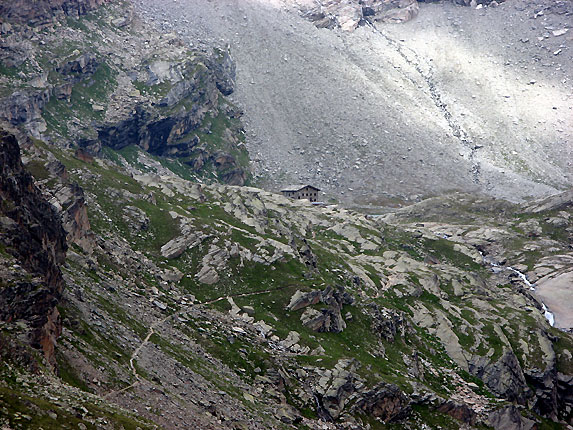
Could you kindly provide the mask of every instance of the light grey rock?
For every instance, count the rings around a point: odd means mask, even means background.
[[[535,422],[523,417],[515,406],[508,406],[493,412],[487,417],[488,424],[496,429],[513,430],[530,430],[537,428]]]

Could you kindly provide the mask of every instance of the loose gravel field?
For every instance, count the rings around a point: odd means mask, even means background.
[[[188,43],[206,48],[229,45],[237,65],[237,82],[233,100],[243,108],[248,145],[258,184],[275,190],[290,183],[311,183],[326,191],[324,198],[332,198],[357,206],[373,206],[413,200],[457,190],[478,191],[515,201],[557,192],[573,185],[573,19],[570,2],[509,0],[496,8],[473,9],[444,2],[420,5],[420,15],[409,23],[365,25],[352,33],[318,28],[303,18],[294,0],[133,0],[139,12],[166,32],[176,31]]]

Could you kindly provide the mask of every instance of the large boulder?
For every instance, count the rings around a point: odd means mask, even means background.
[[[488,417],[487,423],[492,427],[496,429],[513,430],[534,430],[538,428],[535,422],[522,416],[519,411],[515,406],[508,406],[506,407],[492,412]]]
[[[93,75],[97,70],[99,63],[95,54],[91,53],[85,53],[72,60],[68,61],[58,68],[58,72],[62,74],[67,76],[80,75]]]
[[[356,377],[354,370],[356,363],[352,360],[340,360],[333,369],[324,370],[314,388],[314,393],[317,404],[319,417],[325,420],[330,421],[338,418],[346,405],[350,396],[356,391],[355,382]]]
[[[208,68],[213,71],[215,75],[217,88],[224,95],[230,95],[234,91],[236,75],[236,66],[231,56],[230,50],[229,46],[225,49],[215,49],[213,55],[208,59]]]
[[[291,298],[290,303],[286,306],[287,310],[294,311],[321,303],[327,306],[318,310],[309,308],[301,315],[301,320],[304,325],[317,332],[342,332],[346,327],[346,323],[343,318],[341,312],[344,305],[352,304],[354,300],[350,294],[341,286],[334,288],[329,286],[322,291],[317,290],[305,293],[297,290]]]
[[[385,422],[395,421],[406,417],[410,413],[411,409],[409,405],[409,399],[395,384],[380,383],[371,390],[362,395],[353,408],[355,411],[369,415],[380,419]]]

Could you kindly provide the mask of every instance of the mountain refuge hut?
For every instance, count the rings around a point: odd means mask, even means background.
[[[317,202],[319,189],[311,185],[293,185],[285,188],[280,191],[285,196],[294,199],[305,199],[311,202]]]

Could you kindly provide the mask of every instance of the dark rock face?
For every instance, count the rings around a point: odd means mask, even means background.
[[[472,409],[465,404],[461,404],[450,401],[444,403],[438,407],[438,411],[445,413],[460,421],[471,425],[475,425],[477,415]]]
[[[236,74],[236,67],[234,62],[231,57],[229,47],[225,50],[216,50],[213,56],[209,59],[208,66],[215,74],[217,87],[222,94],[226,96],[231,94],[234,90]]]
[[[322,291],[313,291],[306,293],[302,293],[299,291],[292,297],[287,309],[292,310],[297,310],[320,303],[326,304],[328,306],[320,310],[309,308],[302,314],[301,319],[304,325],[317,332],[341,332],[346,328],[346,324],[341,314],[342,307],[348,304],[352,304],[354,300],[350,294],[342,287],[333,288],[329,286]]]
[[[0,290],[0,321],[24,321],[29,327],[28,340],[33,347],[43,350],[45,357],[51,364],[55,363],[54,351],[55,341],[61,330],[60,318],[56,306],[60,299],[65,284],[59,266],[64,260],[67,247],[63,228],[56,212],[34,185],[32,176],[26,172],[22,164],[18,144],[14,136],[0,130],[0,243],[19,263],[28,274],[22,273],[22,269],[18,269],[18,273],[3,273],[3,284]]]
[[[138,50],[126,53],[122,42],[116,41],[106,48],[95,42],[87,50],[70,52],[63,60],[50,50],[58,43],[53,34],[38,43],[26,39],[24,31],[7,30],[7,37],[0,40],[0,61],[8,68],[34,61],[44,44],[54,58],[37,66],[41,71],[36,84],[24,87],[19,85],[0,99],[0,121],[19,128],[39,139],[48,139],[64,146],[77,144],[93,155],[99,154],[103,145],[118,149],[135,144],[154,155],[179,158],[202,176],[232,185],[244,185],[249,178],[248,153],[244,144],[244,131],[240,123],[241,111],[223,98],[234,91],[236,68],[229,49],[214,49],[211,53],[195,50],[178,50],[184,45],[181,40],[152,33],[149,40],[157,50],[152,54]],[[53,17],[81,15],[109,0],[42,0],[35,2],[28,0],[16,0],[0,4],[0,21],[12,29],[8,22],[51,22]],[[113,26],[127,26],[133,10],[126,6],[120,22],[114,21]],[[130,64],[130,70],[125,70],[109,59],[112,51],[123,59],[122,64]],[[86,33],[74,35],[74,44],[89,37]],[[132,44],[143,36],[139,35],[129,38]],[[73,37],[62,32],[62,38]],[[171,52],[171,46],[176,46],[175,53]],[[64,44],[61,49],[70,48]]]
[[[0,3],[0,16],[7,21],[12,23],[38,25],[48,24],[54,20],[66,16],[76,17],[84,14],[92,10],[109,1],[110,0],[12,0]]]
[[[305,238],[300,238],[300,242],[302,242],[298,247],[294,236],[291,242],[291,247],[297,250],[300,257],[306,266],[312,269],[317,268],[317,258]]]
[[[57,71],[62,74],[66,82],[50,88],[39,90],[28,90],[16,91],[10,96],[0,100],[0,120],[4,120],[14,126],[25,125],[31,130],[38,129],[41,123],[45,127],[45,122],[42,116],[42,111],[52,96],[60,100],[70,100],[74,84],[90,77],[95,73],[99,64],[94,54],[87,53],[81,55],[77,58],[62,65]]]
[[[318,415],[327,421],[332,421],[339,417],[348,399],[355,390],[353,373],[351,372],[342,375],[330,388],[323,396],[317,396],[318,400]]]
[[[566,420],[569,424],[573,424],[573,375],[566,375],[557,371],[556,383],[558,407],[557,411],[560,418]]]
[[[31,122],[37,120],[42,120],[41,115],[43,108],[50,99],[50,90],[37,90],[29,92],[19,91],[15,92],[10,96],[0,101],[0,119],[3,119],[13,125],[17,125]]]
[[[98,154],[103,146],[119,149],[131,145],[137,145],[146,151],[154,155],[183,158],[197,172],[207,165],[213,166],[222,182],[234,185],[244,185],[249,175],[234,156],[226,150],[213,150],[197,136],[202,133],[212,134],[212,128],[219,127],[225,118],[237,118],[241,113],[229,106],[220,106],[220,94],[229,94],[233,91],[235,68],[228,51],[215,58],[211,57],[205,61],[210,67],[204,65],[198,66],[192,62],[171,66],[174,74],[183,74],[182,79],[172,85],[167,94],[154,105],[139,103],[128,117],[119,121],[101,124],[97,129],[98,138],[89,140],[80,140],[79,145],[94,154]],[[229,132],[218,137],[229,147],[236,147],[237,143],[235,136],[240,130],[226,130]],[[149,78],[147,84],[155,85],[159,78],[149,69],[148,74]],[[80,60],[76,60],[68,68],[73,71],[81,67]],[[89,69],[90,60],[83,59],[84,69]],[[211,122],[207,118],[208,113],[211,117]]]
[[[73,60],[66,62],[63,66],[58,69],[58,72],[64,75],[70,76],[71,75],[93,75],[97,69],[99,65],[95,54],[91,53],[85,53]]]
[[[371,305],[373,317],[372,326],[373,332],[378,334],[387,341],[392,342],[394,341],[397,334],[400,334],[403,338],[409,326],[408,321],[404,313],[389,309],[382,308],[375,304]]]
[[[483,380],[491,391],[511,401],[514,401],[520,404],[525,404],[529,390],[524,375],[517,358],[512,350],[506,350],[500,358],[495,363],[491,363],[486,357],[478,357],[470,361],[469,366],[470,373]]]
[[[91,253],[95,246],[95,236],[91,230],[84,191],[77,183],[71,182],[65,165],[56,159],[54,159],[46,163],[45,167],[49,172],[52,178],[56,180],[55,185],[44,190],[45,194],[50,194],[49,202],[56,210],[61,218],[63,228],[66,233],[66,240],[68,244],[72,243],[77,245],[87,253]],[[77,150],[75,156],[85,162],[93,162],[93,160],[82,156],[81,151]]]
[[[52,203],[61,208],[62,217],[62,221],[68,243],[75,243],[88,253],[93,246],[93,239],[87,212],[87,208],[83,189],[74,183],[61,184],[55,191]]]
[[[355,404],[354,409],[355,411],[379,418],[385,422],[395,421],[406,417],[410,412],[409,399],[396,385],[392,384],[381,383],[363,395]]]
[[[556,385],[554,381],[556,374],[550,370],[542,372],[537,369],[533,369],[525,373],[526,380],[534,390],[535,394],[535,401],[534,410],[541,415],[551,417],[551,419],[556,420],[557,416],[557,394]]]
[[[573,384],[573,376],[564,374],[557,372],[553,366],[543,371],[532,369],[524,372],[526,381],[534,391],[535,396],[532,408],[536,413],[550,418],[555,421],[562,420],[573,423]]]

